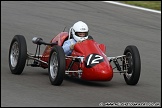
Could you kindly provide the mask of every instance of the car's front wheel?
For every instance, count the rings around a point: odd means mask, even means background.
[[[48,68],[49,78],[52,85],[54,85],[58,86],[62,84],[64,78],[65,72],[65,54],[61,46],[55,45],[52,49],[50,53],[49,61],[48,64]]]
[[[136,85],[138,83],[140,75],[141,68],[141,64],[140,55],[138,50],[136,46],[131,45],[129,46],[128,46],[125,48],[124,55],[126,55],[126,57],[124,61],[123,62],[123,69],[126,70],[128,71],[124,74],[124,78],[127,84],[130,85]]]

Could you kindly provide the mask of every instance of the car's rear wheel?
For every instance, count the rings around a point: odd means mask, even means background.
[[[124,74],[124,78],[127,84],[130,85],[136,85],[138,83],[140,75],[141,68],[141,64],[140,55],[138,50],[136,46],[131,45],[129,46],[128,46],[125,48],[124,55],[126,55],[126,57],[124,61],[123,62],[123,69],[126,70],[128,71]]]
[[[12,73],[13,74],[18,74],[18,75],[22,73],[25,66],[27,54],[27,47],[25,37],[21,35],[15,35],[11,42],[9,52],[9,66]]]
[[[48,68],[49,78],[52,85],[56,85],[57,86],[61,85],[63,81],[65,73],[65,54],[61,46],[59,46],[55,45],[52,49],[50,53],[50,55],[48,64]]]

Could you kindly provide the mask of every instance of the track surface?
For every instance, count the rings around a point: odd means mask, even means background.
[[[4,107],[32,107],[39,107],[78,106],[91,106],[98,107],[101,102],[105,103],[108,102],[157,102],[161,103],[161,14],[143,11],[106,3],[102,2],[86,1],[72,1],[70,2],[64,1],[3,1],[1,3],[1,106]],[[122,55],[124,50],[127,45],[136,45],[139,50],[141,58],[141,74],[139,82],[136,86],[130,86],[125,83],[123,76],[119,74],[115,74],[112,80],[108,82],[98,82],[84,81],[66,77],[61,86],[51,86],[46,69],[29,67],[25,66],[23,73],[20,75],[15,75],[11,74],[8,64],[8,55],[10,43],[14,35],[19,34],[24,35],[26,39],[29,52],[34,53],[36,46],[31,41],[34,36],[40,37],[48,42],[56,35],[63,30],[65,26],[67,27],[66,32],[77,20],[82,20],[88,24],[90,29],[90,33],[97,42],[106,44],[107,48],[106,56],[115,56]],[[44,51],[44,46],[41,47]]]

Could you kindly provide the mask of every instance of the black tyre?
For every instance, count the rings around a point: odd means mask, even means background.
[[[138,83],[140,75],[141,69],[141,64],[140,55],[138,50],[136,46],[131,45],[129,46],[128,46],[125,48],[124,55],[126,55],[126,58],[123,62],[123,69],[125,70],[127,69],[128,71],[124,74],[124,78],[127,84],[130,85],[136,85]]]
[[[49,78],[52,85],[56,85],[57,86],[61,85],[63,81],[65,73],[65,54],[61,46],[59,46],[55,45],[52,49],[50,53],[50,55],[48,64],[48,68]]]
[[[12,73],[13,74],[18,74],[18,75],[22,73],[25,66],[27,55],[27,47],[25,37],[21,35],[15,35],[11,42],[9,52],[9,66]]]

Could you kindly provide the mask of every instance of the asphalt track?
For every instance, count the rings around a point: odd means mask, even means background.
[[[87,107],[93,106],[98,108],[99,104],[105,106],[105,103],[110,102],[121,102],[119,103],[128,102],[138,102],[140,103],[145,102],[150,103],[148,102],[156,103],[158,106],[161,105],[161,14],[134,9],[97,1],[47,1],[1,1],[1,107],[61,107],[59,106],[67,107],[75,106],[78,107],[82,106]],[[36,46],[30,40],[35,36],[40,37],[48,42],[56,35],[63,30],[65,26],[67,27],[66,32],[77,20],[82,20],[88,24],[90,29],[90,33],[97,42],[106,44],[107,48],[106,56],[113,56],[122,55],[124,50],[127,45],[136,45],[139,50],[141,58],[141,74],[139,82],[136,86],[130,86],[125,83],[123,76],[119,74],[115,74],[112,80],[108,82],[101,82],[85,81],[73,78],[66,77],[61,86],[51,86],[46,69],[29,67],[25,66],[23,73],[20,75],[15,75],[11,74],[8,64],[8,55],[10,43],[14,35],[19,34],[24,35],[26,39],[29,52],[34,53]]]

